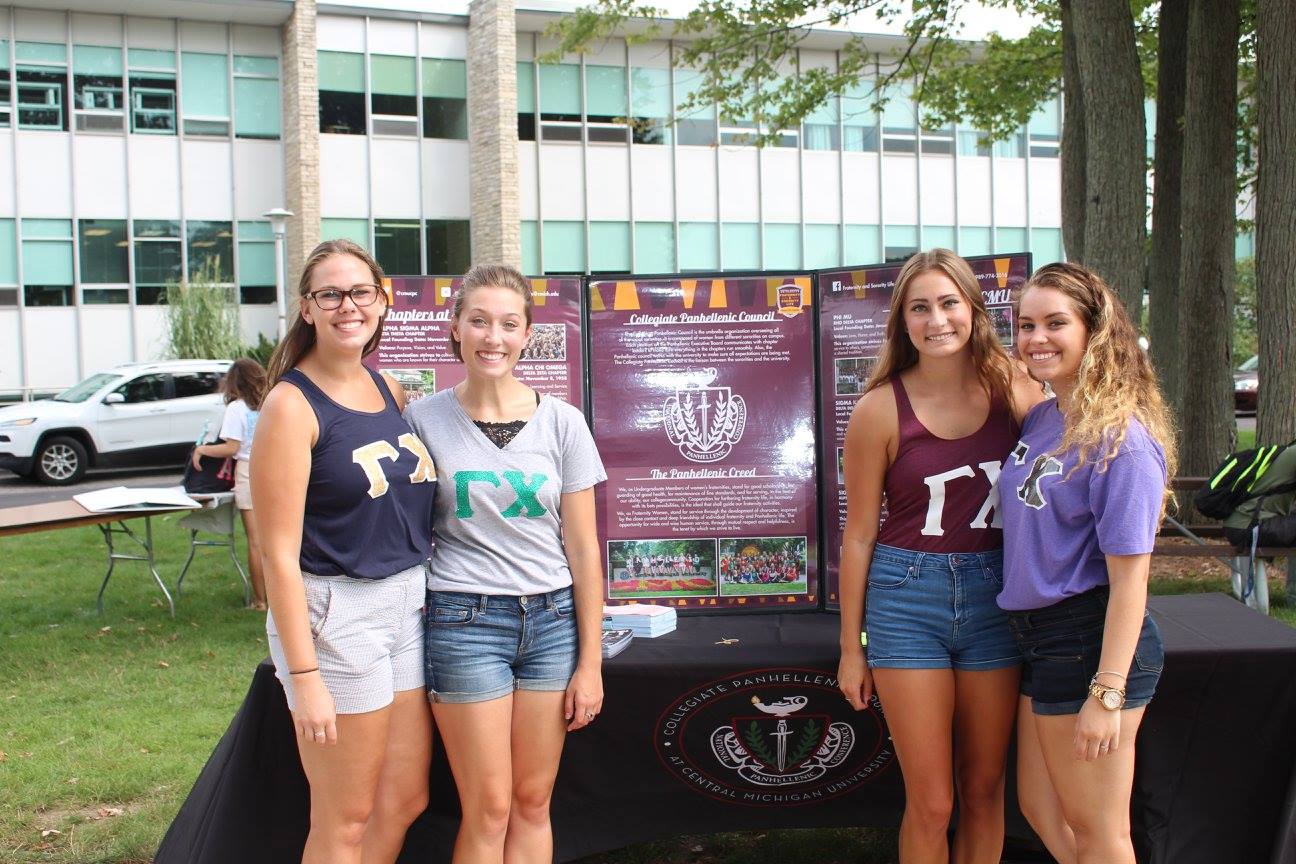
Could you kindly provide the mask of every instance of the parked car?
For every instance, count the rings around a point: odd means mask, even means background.
[[[139,465],[182,466],[190,448],[205,430],[218,431],[225,405],[218,386],[231,361],[211,360],[186,360],[120,366],[94,374],[52,398],[0,407],[0,467],[48,484],[65,485],[78,481],[88,468]]]
[[[1242,414],[1254,414],[1257,410],[1258,386],[1258,355],[1254,355],[1235,370],[1234,375],[1235,399],[1235,413]]]

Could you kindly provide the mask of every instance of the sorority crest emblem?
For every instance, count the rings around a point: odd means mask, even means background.
[[[724,801],[758,807],[798,805],[849,794],[876,780],[894,760],[894,752],[876,698],[865,711],[853,711],[838,691],[835,676],[827,672],[796,668],[774,668],[743,672],[690,688],[672,701],[657,721],[655,746],[662,766],[695,792]]]
[[[785,283],[777,289],[778,312],[786,317],[794,317],[803,310],[803,296],[801,287],[794,283]]]
[[[724,459],[743,436],[746,422],[746,407],[744,399],[725,386],[699,386],[680,389],[663,404],[663,421],[669,441],[678,448],[684,457],[694,462],[709,463]],[[715,370],[705,370],[713,380]]]

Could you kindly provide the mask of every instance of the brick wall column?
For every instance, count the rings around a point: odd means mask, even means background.
[[[469,9],[468,62],[468,123],[469,137],[472,263],[501,263],[521,267],[521,247],[518,160],[515,0],[472,0]]]
[[[320,238],[320,153],[316,18],[316,0],[296,0],[293,13],[283,30],[283,138],[285,181],[285,207],[296,215],[287,222],[286,246],[287,295],[290,299],[290,310],[303,263]]]

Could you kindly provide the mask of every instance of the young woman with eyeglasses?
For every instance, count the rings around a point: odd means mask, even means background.
[[[271,655],[293,716],[299,752],[311,790],[311,825],[302,860],[307,864],[395,861],[409,824],[426,808],[432,725],[424,692],[422,610],[436,476],[429,455],[402,416],[404,398],[402,386],[367,369],[360,361],[377,347],[387,306],[381,268],[361,247],[341,239],[318,245],[305,262],[299,286],[298,313],[269,363],[271,390],[262,407],[252,468],[252,496],[261,530],[270,613],[267,624]]]

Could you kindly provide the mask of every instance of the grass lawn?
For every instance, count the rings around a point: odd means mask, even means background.
[[[764,584],[758,583],[722,583],[720,592],[722,596],[803,594],[807,593],[807,584],[805,580],[797,582]]]
[[[3,539],[0,548],[0,862],[147,863],[197,775],[243,698],[255,665],[266,653],[263,616],[242,610],[242,587],[222,550],[200,550],[172,621],[152,580],[137,563],[120,562],[108,589],[104,617],[94,614],[94,599],[103,571],[103,544],[97,528],[83,528]],[[894,860],[894,831],[858,830],[779,831],[678,838],[593,857],[588,864],[720,864],[765,860],[790,864],[840,862],[880,864]],[[172,585],[185,556],[187,535],[174,524],[176,517],[154,518],[159,570]],[[1163,593],[1228,589],[1212,565],[1192,563],[1200,569],[1156,579],[1153,590]],[[1280,577],[1271,579],[1275,616],[1296,627],[1296,609],[1285,607]]]

